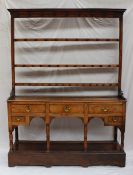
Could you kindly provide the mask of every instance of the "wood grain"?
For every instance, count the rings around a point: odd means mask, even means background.
[[[72,86],[75,87],[73,86],[80,87],[117,87],[118,85],[118,83],[15,83],[16,86],[67,86],[65,87],[69,86],[67,87]]]
[[[117,68],[120,66],[117,64],[99,64],[101,65],[95,64],[89,64],[91,65],[85,64],[15,64],[15,67],[78,67],[93,68]]]
[[[120,39],[111,38],[113,39],[109,38],[18,38],[13,40],[16,42],[31,42],[46,41],[57,41],[55,42],[62,41],[62,42],[64,41],[73,42],[71,41],[76,42],[97,42],[95,41],[100,42],[118,42],[119,40]]]
[[[118,18],[122,16],[126,9],[114,9],[92,8],[85,8],[75,9],[71,8],[67,9],[68,8],[60,9],[62,8],[56,9],[52,8],[54,9],[46,8],[48,9],[8,9],[8,10],[14,18],[47,18],[72,18],[74,17],[79,18],[87,17],[110,18]]]
[[[47,152],[46,149],[46,142],[20,141],[19,144],[18,150],[13,152],[9,151],[8,158],[8,164],[10,167],[15,166],[32,166],[39,165],[48,167],[53,166],[81,166],[85,167],[92,166],[99,166],[97,165],[107,166],[107,165],[124,167],[125,165],[126,159],[126,155],[124,151],[118,143],[115,143],[111,141],[107,141],[93,142],[92,141],[88,142],[88,148],[86,152],[84,152],[83,147],[83,142],[64,141],[60,142],[57,141],[51,142],[51,147],[53,151]]]

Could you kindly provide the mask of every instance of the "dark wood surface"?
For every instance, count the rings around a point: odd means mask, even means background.
[[[107,9],[97,8],[97,9],[92,8],[84,9],[86,8],[78,9],[62,9],[58,8],[56,9],[52,9],[48,8],[50,9],[8,9],[11,14],[14,18],[37,18],[42,17],[55,18],[59,18],[76,17],[94,17],[111,18],[118,18],[122,16],[125,11],[125,9]]]
[[[11,91],[12,95],[15,95],[15,46],[14,42],[15,32],[15,24],[14,19],[11,15],[11,61],[12,75],[12,93]]]
[[[75,87],[73,86],[78,87],[117,87],[118,85],[118,83],[15,83],[15,86],[72,86]]]
[[[107,102],[105,103],[110,102],[112,103],[125,101],[125,99],[121,98],[120,98],[117,96],[98,96],[100,97],[96,96],[91,96],[93,97],[89,96],[58,96],[54,95],[56,96],[21,96],[9,97],[8,102],[23,102],[25,103],[27,101],[31,101],[29,102],[33,101],[37,102],[38,101],[42,102],[43,101],[57,101],[64,102],[62,101],[74,102],[78,101],[78,102],[82,101],[80,102],[100,102],[98,103]]]
[[[119,19],[119,40],[120,38],[119,45],[119,66],[118,79],[119,85],[118,89],[119,95],[121,91],[121,87],[122,73],[122,59],[123,45],[123,17],[122,15]]]
[[[80,41],[88,42],[86,41],[91,42],[95,41],[104,42],[119,42],[119,39],[104,38],[18,38],[13,40],[16,42],[30,42],[34,41],[32,42],[39,41],[67,41],[71,42],[69,41],[78,42],[82,42]]]
[[[100,65],[96,64],[98,65],[94,65],[80,64],[15,64],[15,67],[83,67],[88,68],[86,67],[90,68],[88,67],[93,68],[117,68],[120,66],[117,64],[107,64],[101,65],[103,64]]]
[[[27,166],[39,165],[48,167],[57,165],[64,166],[68,165],[73,166],[84,166],[82,167],[101,165],[111,165],[123,167],[125,166],[125,157],[126,155],[124,151],[122,150],[120,145],[111,141],[103,141],[95,142],[97,141],[92,142],[92,141],[88,143],[88,148],[85,152],[83,149],[83,142],[57,141],[55,141],[51,143],[52,149],[52,151],[47,152],[46,147],[46,142],[20,141],[18,145],[13,144],[16,149],[14,152],[10,151],[9,150],[8,159],[8,163],[10,167],[12,166],[29,165]]]

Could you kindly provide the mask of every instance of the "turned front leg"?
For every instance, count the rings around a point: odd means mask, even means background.
[[[46,139],[47,147],[47,151],[50,151],[50,124],[48,122],[46,125]]]
[[[84,151],[87,151],[88,147],[87,138],[88,124],[88,117],[86,115],[84,118],[84,122],[83,120],[84,124]]]
[[[15,149],[18,150],[19,142],[18,127],[17,125],[15,128]]]
[[[19,140],[18,131],[18,126],[16,126],[15,129],[15,141],[17,144]]]
[[[87,151],[88,146],[87,141],[87,124],[84,124],[84,151]]]
[[[117,126],[114,126],[114,142],[117,142]]]
[[[11,126],[9,129],[9,138],[10,146],[10,150],[13,151],[13,128]]]
[[[124,141],[125,133],[125,129],[123,127],[121,130],[121,148],[124,149]]]

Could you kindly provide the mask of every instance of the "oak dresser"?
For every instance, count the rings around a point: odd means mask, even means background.
[[[78,165],[86,167],[92,165],[111,165],[124,167],[125,163],[126,155],[124,151],[124,136],[125,130],[126,108],[126,100],[123,96],[121,87],[122,71],[122,51],[123,29],[123,14],[126,9],[8,9],[11,15],[11,54],[12,76],[12,88],[11,95],[7,101],[8,107],[8,122],[9,132],[10,148],[8,156],[8,160],[9,166],[36,165],[42,165],[47,167],[55,165]],[[117,42],[119,45],[119,64],[105,64],[101,65],[95,64],[79,65],[73,64],[54,65],[56,67],[76,67],[100,69],[118,69],[118,82],[114,83],[24,83],[16,82],[15,77],[15,72],[16,68],[31,67],[52,67],[53,65],[45,64],[15,64],[15,42],[38,42],[40,41],[54,41],[58,42],[65,41],[76,41],[74,42],[83,41],[92,41],[97,43],[100,42]],[[118,18],[119,22],[119,38],[15,38],[15,19],[18,18],[88,18],[86,17],[93,18],[91,17],[100,18]],[[76,97],[64,96],[33,96],[17,96],[15,88],[19,86],[23,87],[45,86],[52,87],[50,86],[77,87],[91,87],[99,89],[102,88],[112,88],[117,89],[119,95],[115,96]],[[80,118],[83,124],[84,136],[84,141],[50,141],[50,127],[51,121],[55,118],[63,118],[61,117],[74,118]],[[31,120],[38,117],[43,119],[45,124],[46,140],[44,141],[31,141],[19,140],[18,127],[30,125]],[[113,139],[110,141],[90,141],[87,137],[89,122],[94,118],[101,118],[105,126],[112,126],[114,129]],[[121,139],[119,144],[118,137],[118,128],[121,133]],[[12,133],[15,132],[15,135]]]

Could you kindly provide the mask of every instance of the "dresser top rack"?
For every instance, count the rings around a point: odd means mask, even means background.
[[[55,8],[57,9],[51,8],[47,8],[45,9],[8,9],[11,15],[11,52],[12,74],[12,89],[11,96],[15,97],[15,90],[16,86],[37,86],[48,87],[52,86],[57,87],[61,86],[66,87],[85,87],[108,88],[118,88],[118,97],[123,98],[123,94],[121,89],[122,69],[122,56],[123,34],[123,13],[124,13],[126,9],[115,9],[89,8],[75,9],[71,8],[67,9]],[[117,64],[53,64],[55,65],[49,64],[15,64],[15,43],[18,42],[39,42],[43,41],[47,42],[52,41],[60,42],[64,41],[67,42],[71,41],[78,42],[111,42],[117,42],[119,45],[119,63]],[[15,38],[15,33],[14,29],[15,25],[15,19],[18,18],[87,18],[85,17],[108,18],[118,18],[119,20],[119,37],[117,38]],[[98,69],[103,68],[109,69],[113,68],[114,69],[118,69],[118,82],[114,83],[48,83],[28,83],[22,82],[24,83],[16,82],[15,79],[15,69],[17,68],[21,68],[24,67],[45,67],[43,68],[50,67],[63,67],[67,68],[70,67],[74,67],[79,68],[77,67],[88,68],[94,68]]]

